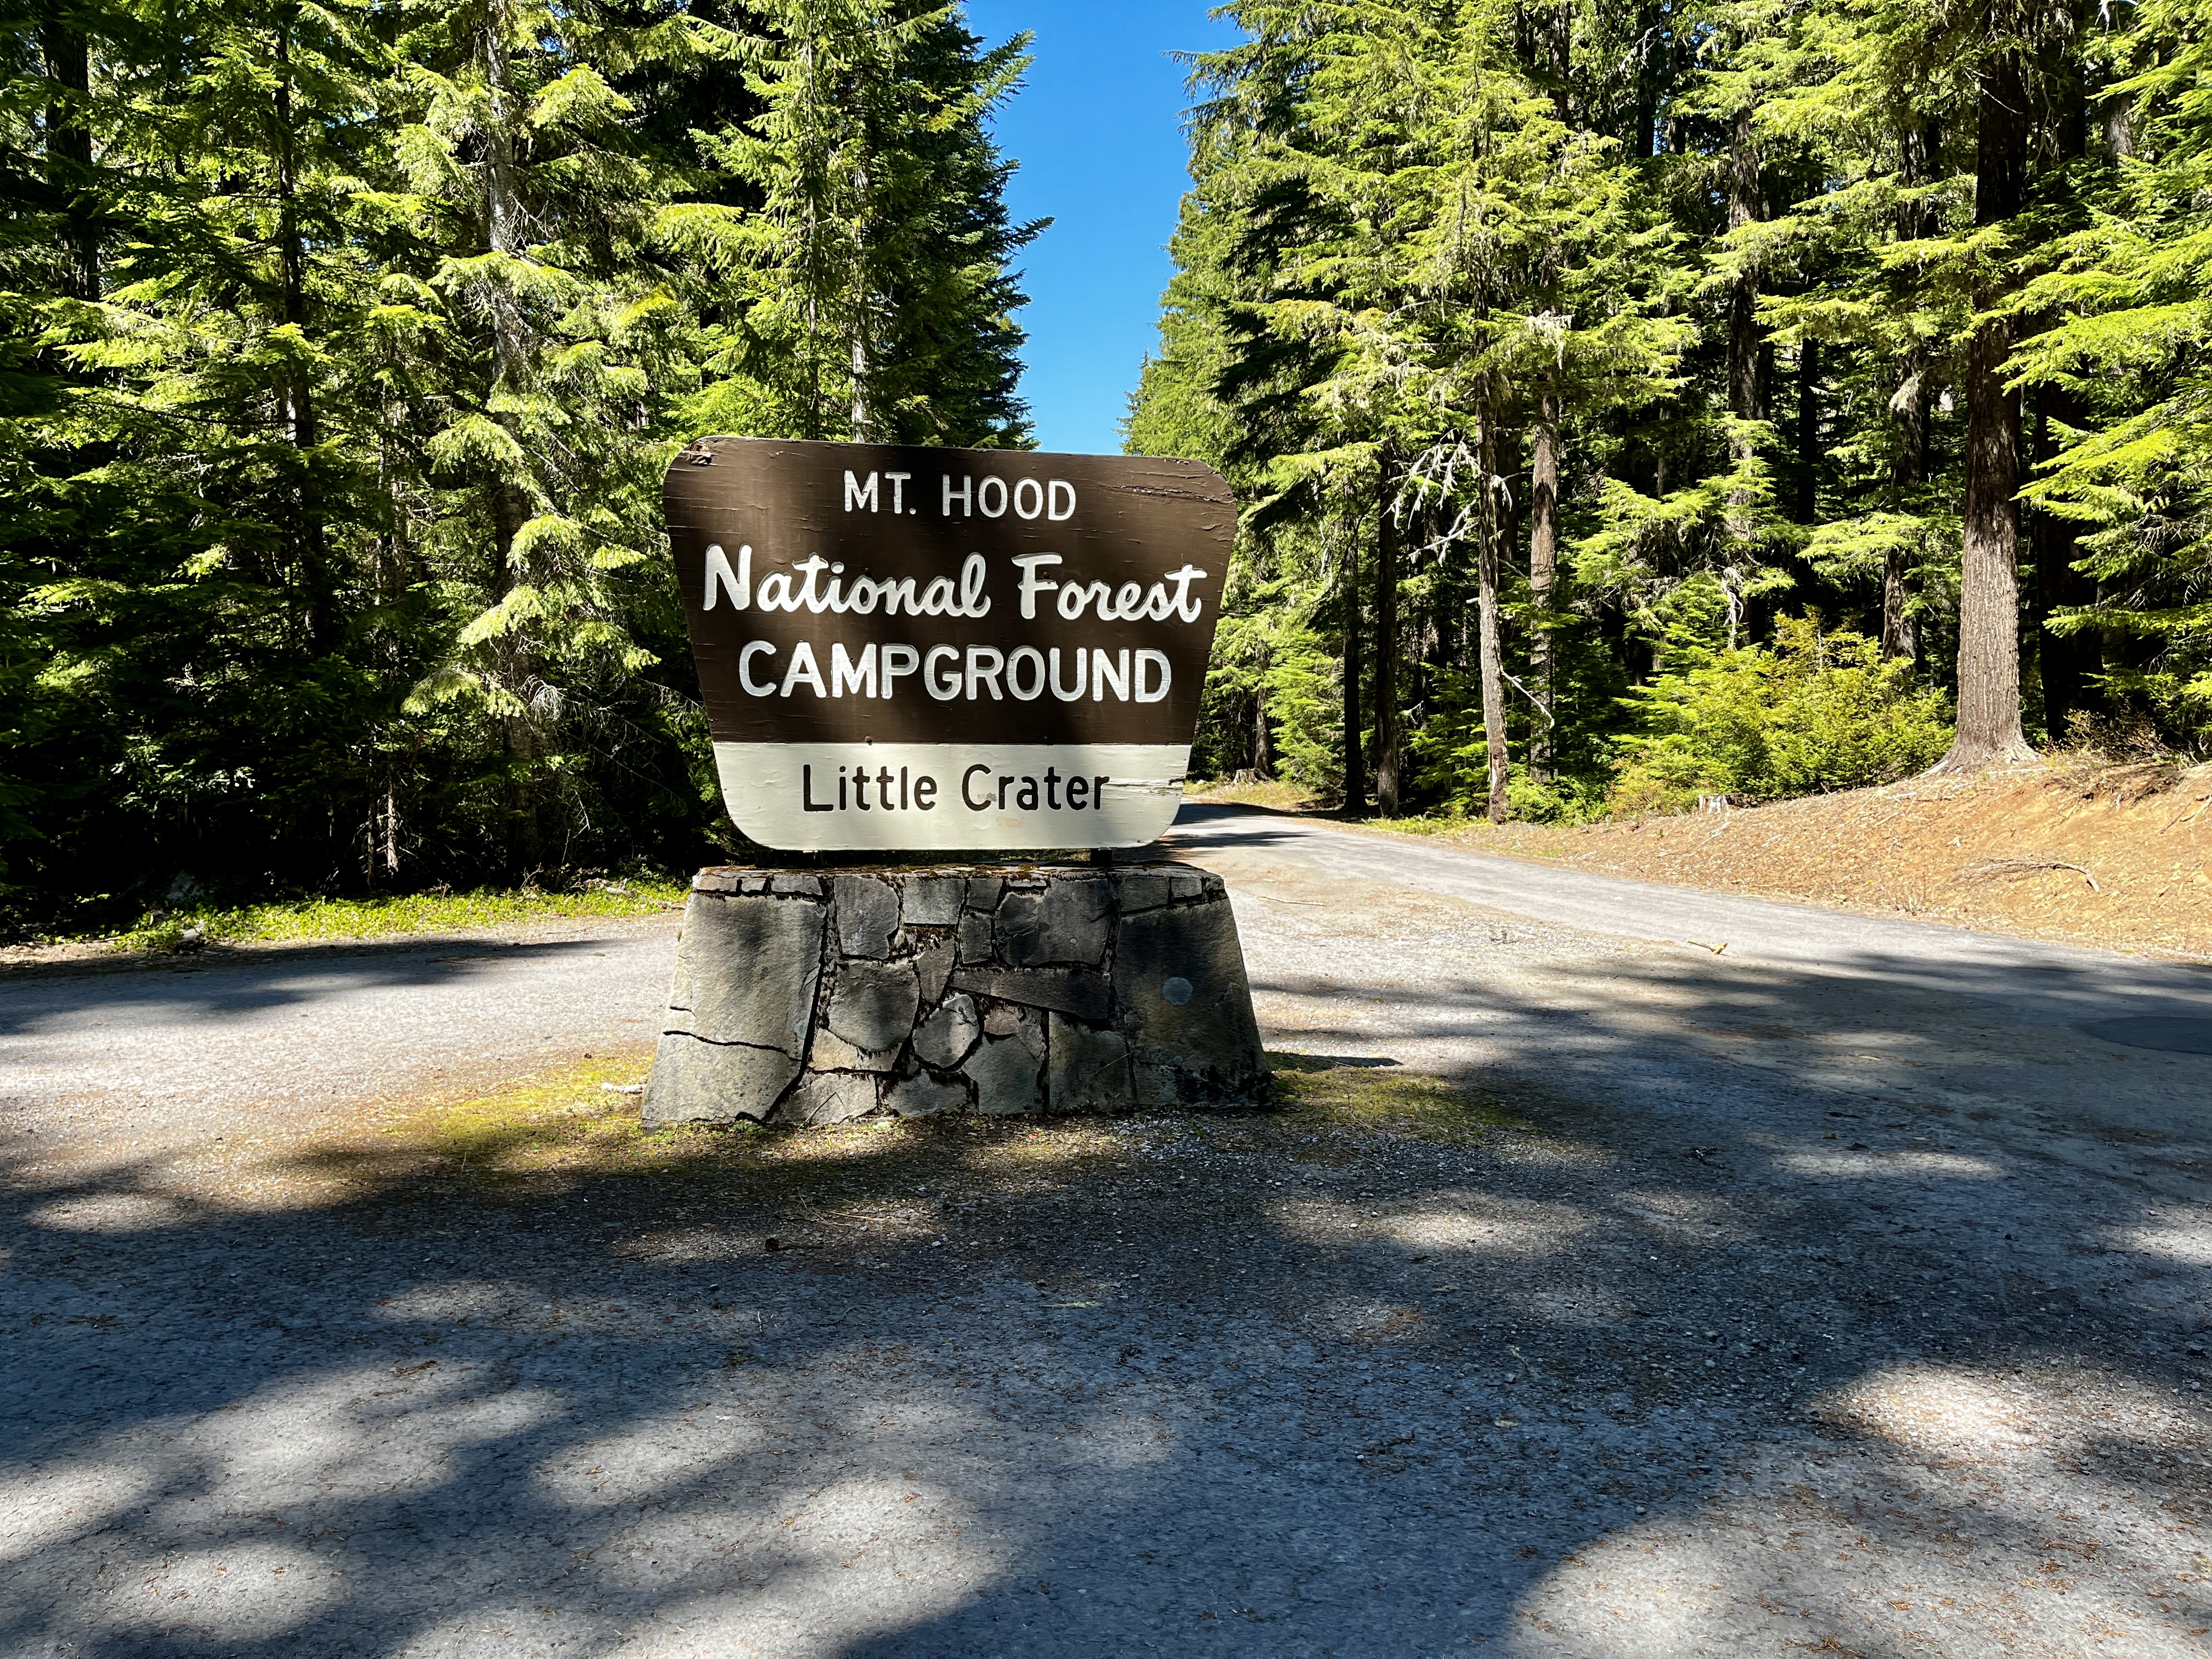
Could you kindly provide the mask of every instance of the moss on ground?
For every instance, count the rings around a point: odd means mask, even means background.
[[[374,938],[397,934],[435,933],[524,927],[551,921],[629,918],[659,914],[683,905],[689,884],[654,878],[635,878],[571,892],[486,890],[353,898],[308,898],[233,907],[190,906],[149,913],[138,926],[106,940],[116,951],[167,951],[196,943],[240,944]]]
[[[291,1159],[295,1171],[361,1192],[403,1192],[426,1182],[537,1194],[588,1182],[648,1176],[726,1186],[758,1200],[785,1200],[829,1186],[850,1194],[884,1182],[938,1178],[1012,1188],[1101,1170],[1128,1158],[1137,1144],[1190,1137],[1226,1152],[1297,1148],[1298,1156],[1341,1159],[1377,1137],[1468,1145],[1498,1129],[1527,1132],[1530,1127],[1496,1100],[1438,1079],[1381,1064],[1292,1054],[1271,1054],[1276,1093],[1272,1109],[1248,1114],[1155,1113],[1132,1118],[981,1118],[968,1115],[787,1129],[753,1126],[646,1127],[639,1115],[649,1054],[590,1059],[469,1097],[429,1104],[387,1121],[374,1133],[301,1148]]]
[[[1462,1144],[1480,1139],[1485,1133],[1502,1129],[1526,1132],[1533,1127],[1493,1097],[1431,1075],[1407,1071],[1390,1063],[1284,1054],[1270,1054],[1279,1117],[1289,1128],[1307,1129],[1316,1127]]]

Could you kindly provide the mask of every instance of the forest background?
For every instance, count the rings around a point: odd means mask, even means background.
[[[2212,257],[2212,119],[2204,0],[2086,3],[1243,1],[1243,45],[1193,59],[1192,172],[1157,356],[1131,401],[1127,447],[1217,465],[1247,505],[1193,769],[1284,777],[1347,808],[1570,817],[1851,787],[1933,765],[1969,771],[2080,738],[2197,750],[2212,716],[2204,264]],[[702,431],[1024,447],[1018,258],[1040,227],[1010,222],[988,114],[1019,81],[1026,41],[987,50],[955,7],[897,0],[614,3],[16,0],[5,23],[0,152],[0,921],[20,931],[94,925],[186,890],[342,892],[684,868],[735,846],[717,801],[656,503],[667,458]]]

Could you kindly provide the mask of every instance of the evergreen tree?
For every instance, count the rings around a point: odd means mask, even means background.
[[[637,859],[686,863],[725,836],[659,520],[659,478],[670,456],[726,409],[803,384],[817,342],[745,329],[775,289],[757,255],[787,231],[754,172],[732,169],[726,137],[769,108],[757,89],[818,7],[718,21],[690,7],[472,0],[460,7],[266,1],[150,9],[54,2],[1,14],[0,480],[10,509],[0,562],[0,897],[12,917],[53,920],[76,902],[126,912],[185,875],[239,890],[562,874]],[[988,52],[948,6],[876,9],[896,42],[862,112],[872,170],[864,281],[872,429],[921,441],[1024,443],[1011,262],[1030,232],[1009,224],[985,118],[1020,71],[1020,42]]]
[[[895,0],[747,0],[771,31],[749,80],[761,112],[705,140],[708,155],[756,192],[762,207],[744,227],[741,258],[752,280],[744,313],[714,336],[714,365],[725,380],[699,412],[714,411],[737,431],[863,441],[1020,446],[1027,441],[1026,413],[1014,394],[1021,335],[1010,316],[1023,301],[1007,264],[1044,226],[1011,226],[1002,197],[1012,167],[997,157],[983,121],[1026,68],[1026,35],[986,53],[955,7]]]

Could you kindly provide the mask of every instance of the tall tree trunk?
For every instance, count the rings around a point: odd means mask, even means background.
[[[2032,552],[2036,574],[2033,610],[2046,738],[2054,744],[2066,741],[2073,714],[2084,710],[2092,696],[2091,678],[2103,669],[2101,643],[2093,631],[2061,635],[2049,626],[2053,612],[2087,604],[2095,598],[2095,583],[2072,567],[2081,553],[2073,520],[2039,510],[2033,514]],[[2052,135],[2062,161],[2077,163],[2087,155],[2089,135],[2088,86],[2075,40],[2080,21],[2068,0],[2055,0],[2038,76],[2047,95]],[[2079,426],[2082,413],[2070,389],[2051,384],[2035,391],[2033,457],[2039,464],[2054,459],[2061,446],[2053,425]],[[2057,187],[2066,190],[2072,181],[2061,179]]]
[[[1340,598],[1343,633],[1342,689],[1343,713],[1343,811],[1354,817],[1364,811],[1366,792],[1361,684],[1364,672],[1361,621],[1360,533],[1355,524],[1346,532]]]
[[[525,245],[525,216],[514,137],[522,118],[514,88],[502,5],[495,3],[489,10],[482,33],[491,113],[483,132],[487,240],[493,252],[519,257]],[[539,747],[529,713],[502,720],[503,734],[511,764],[509,864],[514,875],[527,878],[543,867],[543,838],[535,766]],[[495,532],[495,590],[503,594],[526,580],[518,549],[519,535],[534,514],[530,495],[520,482],[503,472],[491,479],[489,490]],[[495,290],[491,308],[495,386],[520,392],[531,379],[529,348],[523,319],[507,293]],[[535,668],[526,638],[511,633],[501,647],[501,676],[510,692],[527,704]]]
[[[2035,514],[2036,613],[2039,657],[2047,739],[2055,744],[2065,741],[2073,714],[2086,709],[2093,699],[2092,677],[2103,672],[2101,643],[2093,630],[2061,635],[2051,630],[2049,621],[2054,612],[2089,604],[2097,595],[2094,580],[2072,568],[2081,554],[2074,522],[2047,513]],[[2061,447],[2051,423],[2078,425],[2081,415],[2072,392],[2054,385],[2037,389],[2035,454],[2039,462],[2054,459]]]
[[[305,600],[305,632],[310,650],[319,656],[335,650],[340,633],[324,503],[313,453],[319,441],[313,389],[304,369],[295,368],[287,371],[280,393],[287,437],[297,460],[297,498],[295,507],[295,559]],[[289,37],[298,20],[298,7],[292,5],[280,14],[276,40],[277,63],[276,156],[281,315],[284,325],[304,330],[308,321],[303,234],[299,222],[296,135]]]
[[[2020,676],[2019,557],[2020,416],[2018,398],[2003,386],[2003,368],[2013,342],[2010,320],[1994,317],[1977,330],[1968,346],[1966,387],[1968,411],[1964,495],[1957,732],[1951,749],[1935,772],[1966,773],[2035,758],[2022,730]],[[1976,219],[1978,228],[1991,228],[2014,216],[2021,204],[2028,142],[2026,75],[2018,53],[1998,46],[1980,64]],[[1990,311],[2003,296],[1999,279],[1985,273],[1977,283],[1976,309]]]
[[[1730,283],[1729,330],[1729,386],[1731,413],[1739,420],[1752,421],[1764,418],[1759,372],[1759,331],[1755,319],[1759,283],[1754,261],[1746,257]],[[1729,230],[1735,232],[1759,220],[1762,193],[1760,163],[1753,133],[1752,110],[1747,106],[1735,115],[1729,155]]]
[[[64,291],[74,299],[96,301],[100,295],[100,254],[92,169],[92,138],[88,119],[90,106],[89,54],[87,38],[66,13],[61,0],[48,0],[38,31],[46,76],[60,91],[50,99],[46,113],[46,171],[48,185],[63,205]]]
[[[1641,160],[1653,157],[1658,147],[1656,132],[1662,70],[1653,60],[1664,15],[1663,8],[1651,0],[1642,0],[1636,10],[1635,82],[1634,130],[1631,136],[1631,154]]]
[[[1765,418],[1760,373],[1760,332],[1755,318],[1759,278],[1754,262],[1746,256],[1729,285],[1728,370],[1730,413],[1739,423]],[[1747,106],[1735,115],[1730,149],[1729,227],[1733,232],[1759,219],[1762,190],[1751,111]],[[1727,533],[1736,544],[1748,542],[1756,532],[1753,491],[1741,483],[1730,489],[1726,519]],[[1730,434],[1729,447],[1731,465],[1740,467],[1752,460],[1756,448],[1748,431],[1739,426]],[[1736,621],[1731,604],[1730,643],[1733,649]]]
[[[852,381],[850,407],[851,436],[854,443],[869,442],[872,437],[871,416],[866,388],[869,364],[866,342],[856,333],[851,349]]]
[[[1497,476],[1498,443],[1487,390],[1477,397],[1477,466],[1482,492],[1477,531],[1477,564],[1480,684],[1487,765],[1486,814],[1492,823],[1503,823],[1508,812],[1507,788],[1510,771],[1506,745],[1504,671],[1499,612],[1499,547]]]
[[[1924,347],[1915,342],[1900,359],[1899,384],[1888,404],[1895,426],[1891,459],[1891,509],[1900,514],[1908,511],[1928,474],[1930,410],[1929,366]],[[1906,549],[1893,545],[1884,556],[1881,647],[1885,658],[1914,662],[1918,655],[1917,621],[1914,608],[1915,595]],[[1932,121],[1905,131],[1899,141],[1899,171],[1900,184],[1911,189],[1929,178],[1940,156],[1941,131]],[[1918,240],[1927,234],[1930,216],[1919,204],[1909,202],[1899,209],[1896,233],[1901,241]]]
[[[851,376],[849,415],[852,442],[860,443],[870,441],[873,436],[869,384],[871,361],[867,333],[866,307],[865,303],[854,309],[850,353]],[[867,198],[868,176],[864,168],[855,173],[856,187],[864,203]]]
[[[1530,769],[1533,781],[1549,783],[1557,763],[1553,708],[1554,653],[1553,617],[1557,573],[1557,519],[1559,472],[1559,398],[1548,392],[1541,398],[1534,444],[1530,498],[1530,570],[1532,599],[1531,684],[1540,723],[1531,740]]]
[[[1401,742],[1398,685],[1401,647],[1399,623],[1400,537],[1394,511],[1393,458],[1386,447],[1378,458],[1376,664],[1375,667],[1376,796],[1378,813],[1394,817],[1400,813]]]
[[[1798,367],[1797,453],[1795,514],[1796,522],[1809,526],[1816,522],[1819,475],[1823,452],[1820,441],[1819,392],[1821,354],[1819,340],[1808,337],[1801,341]]]

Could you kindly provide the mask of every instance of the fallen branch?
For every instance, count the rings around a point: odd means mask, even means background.
[[[2069,871],[2082,876],[2092,891],[2101,891],[2094,876],[2083,866],[2062,861],[2024,859],[2000,859],[1969,868],[1961,873],[1967,878],[2000,875],[2023,875],[2048,871]]]
[[[2193,826],[2197,820],[2203,816],[2207,809],[2212,806],[2212,794],[2208,794],[2203,803],[2199,805],[2194,812],[2178,814],[2163,827],[2161,833],[2185,821]]]

